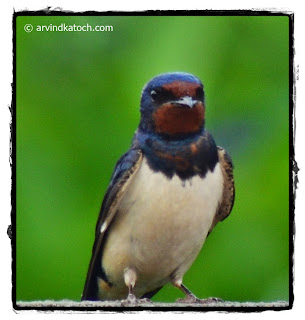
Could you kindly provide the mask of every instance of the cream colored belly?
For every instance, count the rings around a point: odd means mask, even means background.
[[[135,289],[135,293],[139,295],[163,285],[172,278],[181,279],[198,254],[204,242],[222,196],[223,184],[223,179],[220,167],[218,163],[213,172],[208,172],[205,178],[195,177],[183,182],[176,175],[171,179],[166,178],[162,173],[156,173],[151,170],[144,159],[138,172],[128,189],[119,207],[119,211],[111,225],[104,249],[103,260],[103,266],[110,281],[125,289],[123,278],[124,270],[131,267],[135,269],[138,277]]]

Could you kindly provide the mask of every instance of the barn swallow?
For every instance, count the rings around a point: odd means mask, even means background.
[[[235,194],[232,162],[227,152],[216,145],[211,135],[205,129],[205,99],[203,85],[197,77],[187,73],[176,72],[159,75],[146,84],[142,92],[140,108],[141,116],[139,126],[133,138],[130,150],[121,157],[117,163],[102,204],[95,232],[95,240],[88,272],[83,293],[82,300],[122,300],[129,301],[145,298],[149,299],[167,283],[171,283],[185,294],[185,301],[200,301],[193,293],[183,285],[183,277],[198,255],[208,235],[218,222],[226,218],[232,210]]]

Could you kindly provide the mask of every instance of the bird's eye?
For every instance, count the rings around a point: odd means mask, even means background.
[[[150,92],[151,98],[154,102],[155,101],[157,96],[157,92],[154,90],[153,90]]]
[[[201,101],[203,101],[204,95],[203,89],[202,88],[198,88],[196,91],[196,98]]]
[[[162,87],[158,87],[151,90],[150,93],[151,100],[155,103],[159,104],[164,103],[173,99],[172,93],[168,91],[163,89]]]

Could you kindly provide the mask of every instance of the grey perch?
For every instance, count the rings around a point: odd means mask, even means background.
[[[262,302],[239,302],[226,301],[222,302],[212,302],[204,304],[192,303],[183,303],[175,302],[171,303],[157,302],[141,302],[129,303],[128,307],[137,307],[149,308],[153,310],[155,308],[179,308],[183,307],[196,308],[200,307],[205,308],[225,308],[223,309],[234,308],[287,308],[290,304],[286,301]],[[33,301],[29,302],[25,301],[20,301],[16,302],[17,306],[21,308],[66,308],[82,308],[86,309],[95,308],[107,308],[111,307],[116,308],[122,307],[122,301],[115,300],[111,301],[84,301],[80,302],[69,300],[62,300],[58,301],[52,300],[45,300],[43,301]]]

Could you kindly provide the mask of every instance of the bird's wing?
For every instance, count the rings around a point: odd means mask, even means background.
[[[97,277],[101,272],[101,262],[97,259],[100,259],[102,246],[105,233],[117,211],[119,204],[126,189],[136,174],[142,161],[142,153],[140,149],[136,148],[132,148],[121,157],[117,163],[112,176],[111,181],[104,198],[96,227],[95,240],[93,247],[91,259],[82,298],[82,300],[97,300]]]
[[[214,227],[218,222],[223,220],[228,217],[231,212],[234,203],[235,195],[235,190],[233,174],[233,164],[231,159],[229,155],[226,150],[220,147],[217,147],[218,151],[218,155],[220,164],[224,179],[223,188],[223,193],[222,202],[220,203],[209,232],[210,233]]]

